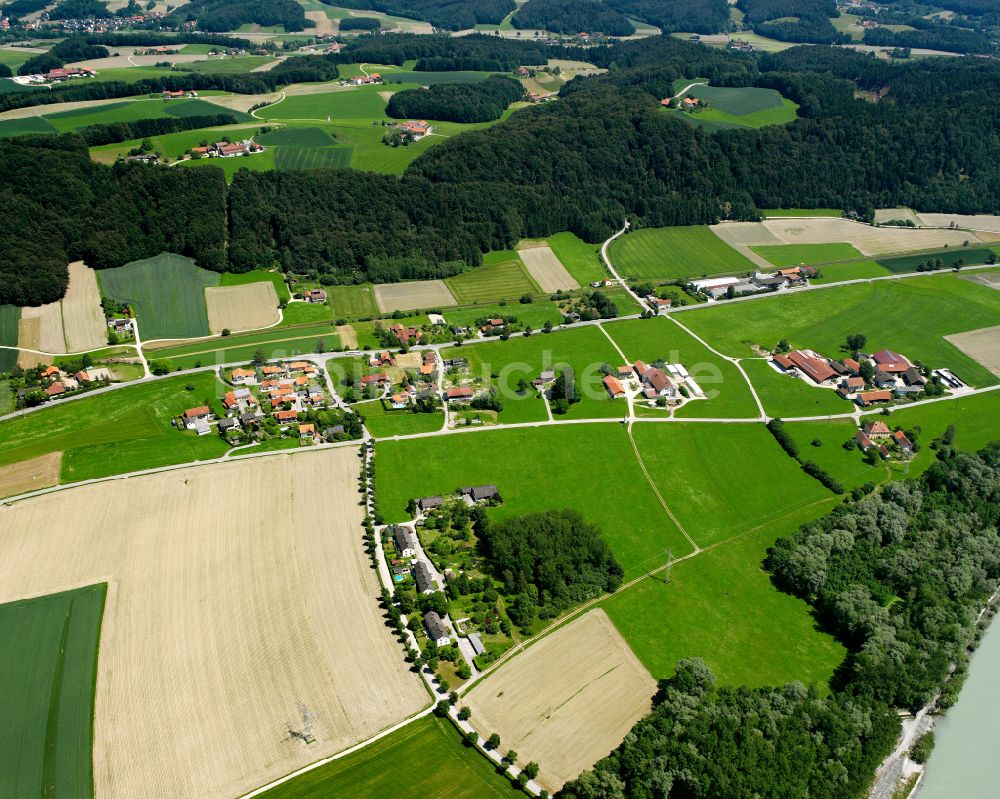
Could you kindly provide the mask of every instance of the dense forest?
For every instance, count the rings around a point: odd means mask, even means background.
[[[440,84],[426,88],[418,88],[395,93],[388,102],[386,112],[388,116],[399,119],[424,119],[460,122],[484,122],[498,119],[510,104],[522,98],[524,90],[518,81],[502,76],[492,76],[480,82]]]
[[[718,688],[710,671],[698,660],[679,662],[674,677],[661,683],[651,716],[638,723],[615,752],[559,792],[566,799],[688,799],[692,797],[854,799],[865,796],[876,767],[894,746],[899,727],[894,708],[918,709],[943,687],[953,663],[961,663],[974,638],[978,616],[1000,583],[1000,445],[998,441],[976,454],[965,454],[939,442],[938,461],[919,479],[890,483],[869,497],[843,505],[788,538],[776,541],[765,564],[779,587],[811,603],[819,620],[849,648],[849,657],[834,679],[834,693],[826,699],[796,683],[780,688]]]
[[[889,483],[882,491],[858,503],[847,505],[799,531],[794,537],[777,542],[766,563],[780,587],[807,600],[815,607],[820,620],[848,646],[852,654],[842,673],[843,691],[915,711],[929,701],[941,686],[951,666],[971,643],[976,617],[1000,581],[1000,446],[999,442],[975,455],[949,451],[918,481]]]
[[[996,48],[992,40],[983,33],[950,25],[929,25],[923,29],[900,31],[894,31],[884,27],[870,29],[865,32],[863,40],[865,44],[889,47],[914,48],[925,48],[953,52],[976,54],[985,54],[994,52]]]
[[[67,262],[81,259],[98,268],[118,266],[168,250],[188,255],[209,269],[222,270],[225,266],[225,182],[219,170],[156,169],[134,164],[110,167],[92,163],[82,137],[69,135],[29,137],[5,140],[0,147],[0,247],[5,254],[0,264],[0,304],[38,305],[63,296],[68,280]]]
[[[725,219],[756,219],[758,207],[838,207],[870,219],[874,208],[904,205],[920,210],[997,213],[1000,203],[1000,64],[984,59],[929,59],[897,65],[847,50],[803,46],[756,59],[664,37],[587,50],[594,62],[611,68],[607,74],[567,83],[558,102],[525,108],[500,125],[448,139],[415,159],[402,178],[342,171],[291,173],[239,172],[228,193],[229,267],[240,272],[274,263],[314,275],[328,284],[447,275],[481,262],[481,253],[510,247],[515,241],[570,230],[591,243],[604,239],[628,217],[641,226],[703,224]],[[659,109],[675,80],[693,75],[708,77],[714,85],[772,87],[799,104],[799,119],[788,125],[707,133]],[[176,75],[129,86],[130,92],[191,88],[267,87],[337,71],[337,59],[355,58],[360,46],[348,56],[305,56],[284,62],[270,72],[247,75]],[[449,52],[460,59],[463,46],[476,58],[510,52],[516,60],[529,50],[513,41],[492,52],[484,37],[471,36],[467,46],[461,38],[426,37],[429,52]],[[116,83],[94,83],[36,94],[65,100],[115,96]],[[415,36],[374,38],[398,56],[413,52]],[[875,103],[855,98],[859,89],[883,98]],[[14,93],[0,96],[0,106],[18,97]]]
[[[717,687],[714,675],[699,659],[679,661],[674,676],[661,682],[651,715],[634,726],[620,747],[591,770],[565,785],[557,795],[562,799],[773,799],[785,798],[840,799],[862,796],[880,759],[892,749],[900,726],[896,715],[887,706],[856,703],[843,696],[825,700],[799,683],[758,689]]]
[[[370,17],[345,17],[339,21],[339,31],[343,32],[352,31],[378,31],[381,27],[381,23],[378,18]]]
[[[416,71],[438,71],[471,70],[505,72],[513,70],[522,65],[544,65],[548,58],[570,57],[564,48],[552,48],[538,42],[512,40],[481,34],[458,37],[443,35],[395,34],[381,37],[365,37],[349,44],[340,52],[343,63],[371,63],[400,65],[409,60],[417,60]],[[575,48],[571,53],[580,54]]]
[[[783,41],[828,44],[844,43],[851,40],[849,36],[836,30],[830,18],[840,16],[835,0],[738,0],[737,7],[745,13],[745,21],[756,33]]]
[[[702,34],[712,34],[727,30],[730,24],[729,6],[726,0],[635,0],[604,0],[607,5],[627,16],[653,24],[666,33],[677,31],[690,31]]]
[[[196,129],[227,125],[236,125],[239,119],[233,113],[220,113],[212,115],[203,115],[188,117],[173,117],[142,119],[129,122],[118,122],[90,125],[80,130],[79,134],[88,146],[95,146]]]
[[[600,32],[610,36],[628,36],[634,33],[635,28],[621,12],[608,6],[603,0],[528,0],[512,18],[511,22],[516,28],[527,29],[538,29],[565,34],[573,34],[581,32]]]
[[[473,28],[477,24],[498,24],[511,12],[516,8],[514,0],[321,0],[327,4],[354,9],[379,11],[391,15],[430,22],[435,28],[454,31]]]
[[[527,616],[534,617],[534,606],[560,611],[605,592],[614,592],[621,584],[624,571],[614,557],[600,530],[573,510],[552,510],[483,524],[477,531],[479,549],[487,560],[493,575],[503,582],[505,592],[515,603],[529,601],[533,611]]]
[[[68,19],[99,18],[111,16],[106,3],[98,0],[60,0],[49,13],[49,19]]]
[[[303,7],[294,0],[193,0],[176,9],[163,20],[163,24],[178,26],[185,22],[195,21],[199,30],[218,32],[234,30],[248,23],[252,23],[267,26],[282,25],[287,32],[300,31],[313,26],[312,21],[306,18]]]

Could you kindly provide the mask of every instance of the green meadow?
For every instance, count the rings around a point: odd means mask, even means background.
[[[790,244],[753,246],[749,248],[776,266],[781,267],[789,267],[801,264],[823,264],[834,261],[840,261],[864,258],[863,254],[847,243],[829,243],[825,244]]]
[[[667,581],[661,572],[603,601],[602,605],[637,656],[656,679],[670,677],[678,660],[689,657],[702,657],[723,685],[754,687],[800,681],[826,693],[831,676],[846,656],[846,650],[831,636],[818,630],[807,603],[777,590],[761,567],[767,549],[778,536],[792,533],[798,525],[831,509],[833,501],[790,513],[785,519],[699,554],[672,567]]]
[[[681,117],[692,124],[725,127],[748,127],[759,128],[767,125],[784,124],[796,120],[798,105],[782,96],[777,90],[748,87],[735,88],[698,85],[686,92],[684,97],[695,97],[707,103],[707,107],[691,112],[669,109],[664,112]]]
[[[333,316],[332,308],[326,303],[292,302],[284,309],[280,326],[285,327],[317,323],[332,320]]]
[[[672,279],[729,273],[754,271],[757,267],[748,259],[724,242],[708,226],[687,226],[683,227],[650,228],[633,231],[615,240],[609,248],[609,257],[620,274],[629,278],[644,279]]]
[[[429,432],[441,429],[444,423],[444,413],[415,413],[409,410],[395,410],[385,407],[381,400],[364,401],[351,407],[365,418],[365,424],[370,433],[377,438],[387,438],[393,436]]]
[[[331,286],[326,288],[328,299],[333,310],[333,315],[337,318],[352,319],[379,314],[376,305],[372,285]]]
[[[891,348],[932,368],[947,367],[976,387],[997,384],[996,376],[944,340],[942,336],[1000,324],[1000,292],[947,274],[917,279],[874,282],[764,298],[750,302],[702,308],[678,315],[682,322],[724,354],[734,356],[750,355],[753,343],[769,348],[785,337],[793,348],[808,347],[830,357],[839,357],[847,334],[865,333],[868,349]]]
[[[502,305],[498,303],[490,303],[474,307],[448,309],[444,315],[448,323],[460,326],[472,326],[477,319],[503,316],[504,318],[515,317],[520,324],[530,325],[536,332],[548,321],[555,327],[563,322],[564,316],[557,303],[547,300],[537,300],[531,304],[507,303]]]
[[[835,391],[829,388],[817,387],[810,382],[777,372],[765,359],[742,359],[741,364],[754,386],[768,416],[775,417],[813,416],[849,413],[854,409],[853,403],[840,397]]]
[[[188,408],[208,403],[218,412],[222,411],[217,399],[225,389],[210,372],[158,380],[115,390],[101,395],[57,403],[38,411],[0,422],[0,467],[52,452],[63,451],[61,482],[71,482],[169,465],[219,457],[228,449],[217,435],[198,436],[191,432],[175,430],[170,421]]]
[[[307,325],[297,328],[272,328],[265,332],[209,340],[157,350],[147,351],[147,357],[152,361],[162,362],[172,369],[186,369],[219,364],[230,364],[250,361],[260,352],[265,359],[277,359],[312,353],[330,352],[340,347],[340,339],[330,323],[323,325]]]
[[[656,317],[651,319],[627,320],[603,324],[604,328],[622,351],[630,364],[639,359],[651,364],[657,360],[682,364],[710,399],[692,401],[678,410],[676,415],[683,418],[752,418],[760,415],[746,381],[733,364],[718,357],[692,337],[670,318]],[[690,314],[681,314],[678,318],[686,324]]]
[[[794,509],[830,498],[830,492],[803,472],[797,463],[782,450],[763,424],[710,424],[637,423],[633,427],[633,437],[651,477],[680,523],[700,546],[708,546],[750,529],[756,529],[781,519]]]
[[[0,795],[82,799],[93,796],[92,746],[93,742],[92,724],[99,641],[107,584],[100,584],[0,605],[0,703],[4,712],[3,746],[0,750]]]
[[[540,289],[530,276],[527,270],[515,252],[511,251],[488,252],[484,257],[482,266],[449,278],[445,281],[460,304],[471,304],[516,299],[526,294],[531,295],[542,293]]]
[[[574,370],[580,401],[571,405],[565,419],[622,417],[627,411],[625,400],[610,400],[601,382],[604,376],[599,369],[604,364],[617,364],[620,358],[609,341],[597,327],[589,326],[549,334],[535,333],[528,337],[516,335],[507,340],[462,346],[442,351],[442,358],[462,357],[467,359],[470,372],[481,385],[497,384],[506,407],[500,413],[500,422],[506,421],[511,413],[521,413],[516,407],[522,403],[534,403],[533,392],[517,395],[515,390],[520,379],[533,380],[545,369],[560,370],[567,366]],[[515,306],[511,312],[517,314],[515,309],[526,306]]]
[[[189,149],[218,141],[227,136],[234,140],[241,140],[254,137],[260,126],[220,126],[222,127],[204,128],[156,136],[150,138],[154,150],[167,158],[174,159],[181,158]],[[90,152],[92,159],[109,164],[119,157],[123,157],[131,150],[141,145],[143,139],[133,139],[127,141],[91,147]],[[245,159],[200,159],[197,163],[210,163],[221,166],[220,160],[241,161]],[[252,158],[258,158],[262,156],[256,155]]]
[[[525,795],[514,788],[509,780],[498,774],[493,764],[475,750],[465,746],[451,722],[428,716],[412,723],[359,751],[310,771],[261,794],[262,799],[382,799],[390,796],[396,799],[516,799]],[[405,774],[401,772],[401,765],[406,765]]]
[[[549,237],[545,240],[556,256],[566,269],[581,286],[585,286],[590,283],[605,279],[608,275],[600,256],[601,243],[593,244],[585,242],[572,233],[568,232],[562,232]]]
[[[916,271],[919,265],[930,260],[941,260],[943,268],[951,268],[955,266],[984,264],[988,262],[991,255],[995,255],[993,250],[984,248],[967,248],[963,247],[936,251],[928,251],[911,255],[899,256],[878,259],[877,263],[893,273],[902,273]]]
[[[204,288],[220,285],[220,274],[196,267],[193,260],[176,254],[164,253],[152,258],[134,262],[118,268],[101,270],[97,273],[102,295],[131,304],[139,323],[139,332],[142,340],[189,338],[207,335],[209,331]]]
[[[680,557],[692,549],[665,513],[643,474],[623,427],[606,423],[507,429],[500,427],[471,433],[397,441],[379,441],[376,446],[376,486],[379,509],[388,522],[405,520],[405,507],[410,498],[454,492],[459,486],[495,483],[505,500],[502,505],[487,511],[495,519],[555,508],[574,508],[600,528],[625,570],[627,580],[661,564],[667,549]],[[401,473],[410,475],[406,481],[398,478]]]

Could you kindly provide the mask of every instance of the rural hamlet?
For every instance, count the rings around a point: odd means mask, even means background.
[[[0,0],[0,745],[1,799],[996,799],[1000,581],[1000,0],[342,0]]]

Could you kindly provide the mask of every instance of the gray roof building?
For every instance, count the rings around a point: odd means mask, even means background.
[[[470,498],[475,502],[491,499],[499,496],[499,492],[496,485],[482,485],[484,486],[467,487],[459,489],[461,494]]]
[[[433,496],[417,499],[416,502],[417,506],[423,511],[438,508],[442,506],[443,500],[441,496]]]
[[[435,591],[435,586],[429,569],[423,561],[417,561],[413,568],[413,574],[416,584],[419,593],[429,593]]]
[[[415,549],[412,534],[405,528],[395,524],[391,529],[391,533],[397,550],[400,555],[407,551],[413,552]]]
[[[440,616],[434,611],[429,611],[424,617],[424,624],[429,638],[437,642],[450,638],[448,630]]]

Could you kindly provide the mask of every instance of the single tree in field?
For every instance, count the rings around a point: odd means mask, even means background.
[[[863,334],[859,333],[855,333],[847,336],[846,345],[847,350],[854,352],[861,350],[865,345],[867,341],[867,337]]]
[[[536,762],[532,761],[526,764],[522,770],[522,773],[526,775],[530,779],[535,779],[539,772],[539,766]]]
[[[517,760],[517,753],[513,750],[509,750],[502,759],[503,764],[509,766],[514,764]]]
[[[500,742],[500,738],[499,734],[494,732],[490,736],[487,740],[486,747],[491,750],[495,750],[499,748]]]

